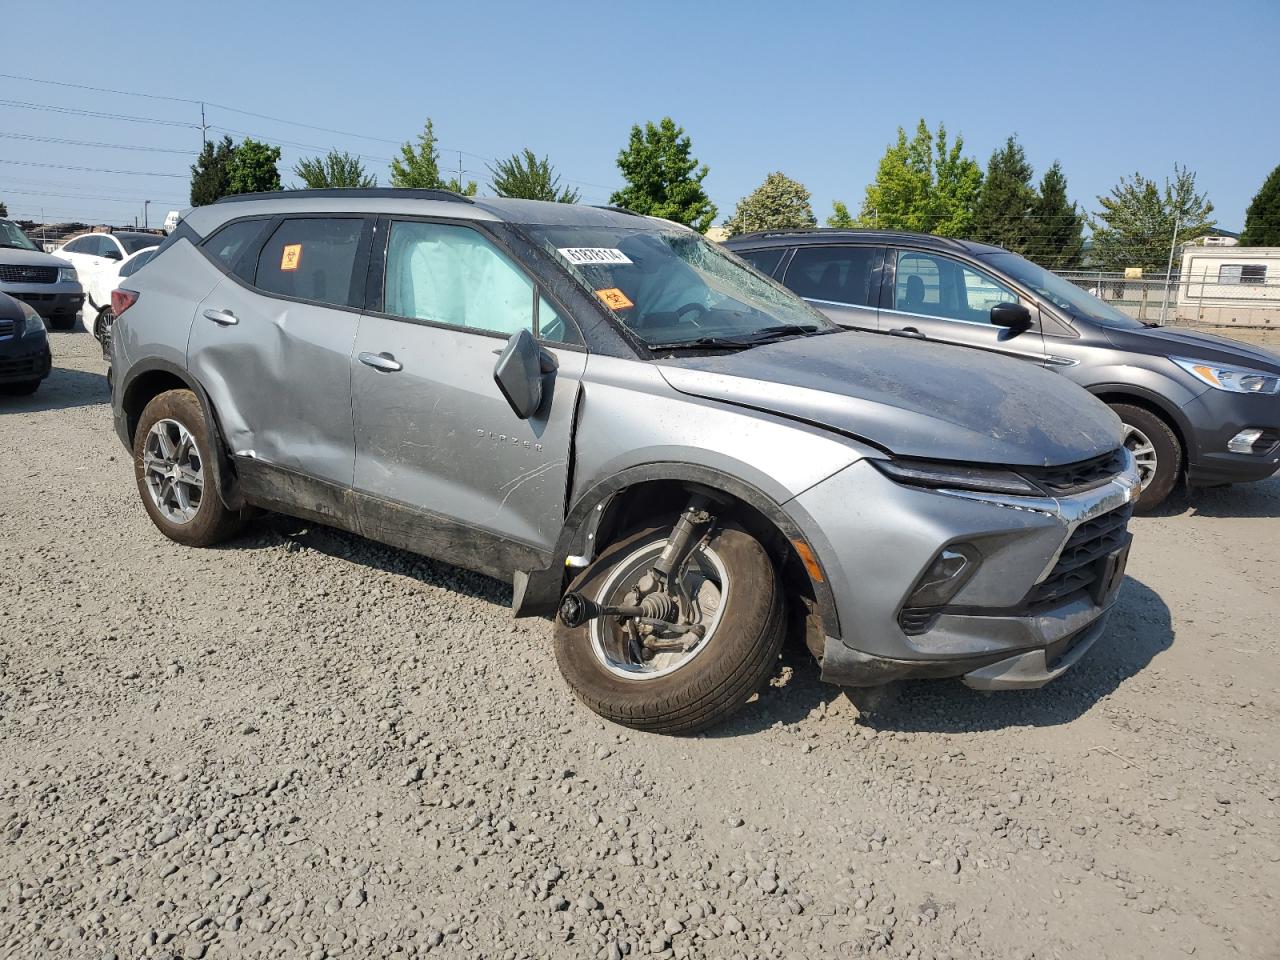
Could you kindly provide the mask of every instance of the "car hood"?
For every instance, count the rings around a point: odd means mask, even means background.
[[[914,341],[908,344],[886,336],[846,332],[784,341],[724,355],[696,355],[659,361],[656,366],[673,389],[686,394],[741,405],[820,425],[856,437],[902,457],[1024,466],[1054,466],[1081,461],[1115,449],[1123,439],[1119,420],[1105,405],[1062,376],[1022,361],[988,355],[983,352]]]
[[[1249,367],[1268,372],[1280,372],[1280,354],[1255,345],[1203,332],[1167,327],[1136,329],[1109,328],[1105,330],[1106,336],[1117,348],[1155,356],[1172,356]]]
[[[70,265],[68,261],[43,252],[17,249],[6,247],[0,247],[0,262],[11,265],[52,266],[62,267]]]

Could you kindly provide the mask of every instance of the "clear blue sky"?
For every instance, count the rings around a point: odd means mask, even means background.
[[[966,151],[983,163],[1008,134],[1017,133],[1038,173],[1060,158],[1074,199],[1090,209],[1123,173],[1165,178],[1176,160],[1196,170],[1224,228],[1240,229],[1248,201],[1279,160],[1280,2],[936,3],[747,2],[521,3],[142,2],[127,5],[43,0],[6,5],[0,72],[212,102],[289,120],[396,141],[412,138],[430,115],[445,151],[463,150],[467,176],[486,183],[485,161],[529,146],[578,184],[587,202],[604,202],[619,182],[615,159],[632,123],[671,115],[692,135],[695,154],[712,168],[705,184],[723,217],[772,170],[781,170],[809,187],[820,219],[842,198],[855,210],[887,142],[922,116],[964,136]],[[196,123],[200,109],[185,103],[105,94],[0,77],[0,162],[0,194],[12,215],[131,222],[149,197],[153,222],[186,199],[189,155],[23,140],[35,136],[195,152],[200,130],[13,106],[17,102]],[[256,118],[210,106],[210,124],[266,138],[389,158],[396,146]],[[181,174],[171,177],[89,172],[28,163]],[[302,156],[319,151],[285,144],[283,173]],[[385,183],[385,161],[367,160]]]

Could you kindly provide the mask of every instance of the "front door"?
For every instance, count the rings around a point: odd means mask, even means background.
[[[283,219],[246,264],[240,248],[263,224],[232,224],[209,239],[209,252],[218,262],[235,264],[240,277],[225,274],[197,309],[188,345],[188,366],[210,394],[230,450],[241,460],[254,461],[256,481],[262,469],[287,472],[302,481],[317,480],[336,491],[335,503],[350,489],[355,458],[350,399],[350,361],[363,296],[371,222],[359,217],[324,216]],[[306,488],[296,484],[276,490],[293,489],[299,497],[309,498]]]
[[[800,246],[795,248],[785,268],[783,283],[841,326],[869,331],[876,331],[879,325],[877,305],[883,249],[872,246]]]
[[[530,277],[487,236],[467,225],[407,220],[390,222],[385,239],[385,265],[381,309],[362,316],[352,364],[352,400],[356,443],[355,486],[362,531],[368,536],[499,576],[545,563],[563,524],[574,408],[587,353],[564,342],[577,339],[574,329],[539,295]],[[523,328],[536,333],[547,357],[543,405],[531,420],[519,420],[495,384],[494,366],[509,337]]]
[[[884,292],[885,300],[881,314],[881,330],[895,335],[981,349],[1043,365],[1045,353],[1036,304],[1024,300],[1013,290],[990,274],[971,265],[938,253],[912,250],[890,250],[887,267],[893,270]],[[999,302],[1022,302],[1032,311],[1033,327],[1017,332],[990,323],[990,308]]]

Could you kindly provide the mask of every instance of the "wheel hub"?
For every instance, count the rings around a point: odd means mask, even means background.
[[[144,481],[152,503],[170,523],[183,524],[190,522],[198,513],[203,495],[203,460],[195,439],[185,426],[173,419],[162,419],[153,424],[146,437],[142,454]]]

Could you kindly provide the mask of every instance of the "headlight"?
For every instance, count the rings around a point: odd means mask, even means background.
[[[1213,388],[1238,393],[1271,395],[1280,394],[1280,375],[1243,368],[1221,366],[1213,363],[1177,357],[1169,357],[1173,362],[1199,380]]]
[[[23,335],[35,335],[37,332],[42,335],[46,334],[46,329],[43,319],[36,310],[24,302],[18,301],[23,310],[25,320],[23,328]]]
[[[1012,471],[1001,469],[937,463],[925,461],[872,459],[871,463],[892,479],[904,484],[934,488],[944,488],[970,490],[983,492],[1042,497],[1044,493],[1030,482]]]
[[[59,274],[58,276],[59,282],[78,282],[78,277],[74,266],[64,266],[59,268]]]

